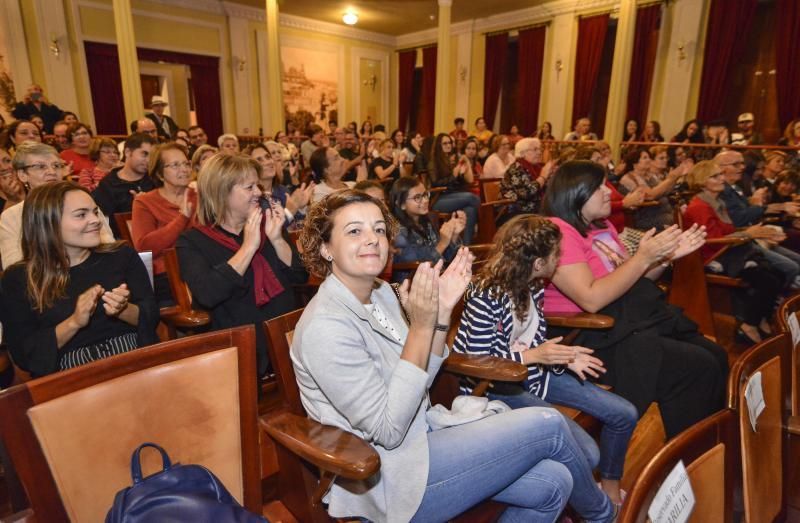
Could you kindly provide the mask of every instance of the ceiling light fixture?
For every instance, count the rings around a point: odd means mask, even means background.
[[[354,12],[352,11],[348,11],[344,13],[342,17],[342,21],[347,25],[355,25],[358,21],[358,15]]]

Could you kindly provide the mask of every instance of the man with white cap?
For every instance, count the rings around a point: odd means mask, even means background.
[[[164,114],[164,110],[168,104],[164,98],[157,95],[152,96],[150,106],[152,111],[144,116],[153,121],[157,129],[158,135],[162,141],[167,141],[174,138],[179,128],[175,121],[168,115]]]
[[[762,135],[754,130],[754,117],[753,113],[747,112],[739,115],[737,120],[738,126],[738,132],[732,134],[732,144],[737,145],[759,145],[764,143]]]

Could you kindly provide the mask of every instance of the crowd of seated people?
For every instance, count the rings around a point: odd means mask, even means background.
[[[728,367],[726,350],[700,334],[696,325],[666,301],[657,283],[672,263],[699,251],[709,271],[743,279],[748,285],[733,292],[738,341],[749,346],[772,333],[769,321],[780,298],[800,287],[797,154],[790,150],[735,148],[763,143],[748,112],[740,116],[736,133],[716,122],[689,121],[673,140],[682,146],[663,144],[659,122],[628,122],[619,162],[612,161],[612,146],[597,139],[588,118],[580,118],[561,144],[546,121],[534,136],[494,134],[480,117],[470,133],[459,118],[453,132],[427,136],[372,123],[311,125],[302,133],[289,127],[255,143],[224,133],[212,147],[202,126],[182,130],[149,115],[131,123],[132,132],[119,146],[63,111],[52,121],[15,120],[0,134],[0,254],[4,271],[0,285],[4,339],[15,365],[38,377],[155,343],[160,308],[174,303],[164,256],[173,247],[194,305],[209,312],[212,329],[256,325],[258,375],[266,378],[271,370],[262,323],[301,306],[294,289],[314,274],[321,282],[297,326],[291,350],[303,403],[310,417],[367,439],[382,458],[381,490],[335,484],[327,501],[331,516],[422,521],[446,520],[489,498],[509,504],[505,519],[553,521],[568,502],[585,520],[612,521],[625,497],[620,481],[633,428],[652,402],[658,403],[668,439],[722,408]],[[487,399],[503,401],[511,409],[482,420],[430,431],[427,391],[450,350],[443,341],[452,321],[458,323],[454,351],[506,358],[528,366],[527,380],[517,386],[491,388]],[[469,247],[478,232],[481,183],[496,183],[508,203],[486,261],[474,275]],[[561,345],[564,332],[547,324],[545,313],[600,312],[616,319],[610,332],[583,331],[572,345]],[[565,405],[585,411],[603,423],[598,442],[550,405]],[[129,212],[131,245],[122,244],[115,215]],[[705,238],[739,238],[741,244],[723,251]],[[396,288],[382,281],[388,261],[405,267],[392,273]],[[152,280],[137,252],[152,251]],[[457,474],[470,463],[480,476]],[[471,393],[475,383],[462,381],[462,392]],[[464,313],[453,319],[453,310],[463,301]],[[637,241],[622,243],[629,232]]]

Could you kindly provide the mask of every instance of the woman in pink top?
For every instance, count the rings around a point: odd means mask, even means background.
[[[178,236],[193,225],[197,203],[197,193],[188,187],[191,180],[191,165],[185,148],[173,142],[162,145],[151,154],[148,173],[159,188],[136,197],[133,202],[132,211],[132,229],[131,233],[136,251],[152,251],[155,295],[160,307],[172,302],[163,255],[164,251],[175,246]]]
[[[119,164],[120,154],[117,146],[114,141],[108,138],[98,138],[93,140],[89,150],[89,157],[95,164],[94,169],[90,171],[85,169],[79,172],[79,184],[86,188],[87,190],[92,191],[96,188],[98,183],[108,174],[108,172]]]
[[[671,438],[722,407],[727,374],[727,354],[723,349],[702,336],[694,323],[665,301],[663,293],[653,282],[670,262],[697,250],[704,244],[705,230],[695,226],[683,232],[673,226],[656,235],[652,229],[643,236],[636,254],[629,258],[608,218],[611,211],[610,191],[605,184],[605,169],[589,161],[569,161],[559,167],[545,196],[543,210],[560,228],[562,234],[560,262],[545,293],[544,307],[546,312],[582,311],[597,312],[615,317],[614,327],[604,331],[584,331],[574,343],[592,348],[608,369],[602,380],[613,387],[615,392],[635,404],[641,416],[653,401],[658,402],[667,435]]]
[[[78,122],[69,127],[67,134],[67,140],[70,148],[65,150],[60,153],[61,158],[71,166],[70,176],[73,181],[77,181],[82,170],[94,171],[95,163],[89,156],[89,151],[93,138],[93,134],[90,128],[85,124]]]

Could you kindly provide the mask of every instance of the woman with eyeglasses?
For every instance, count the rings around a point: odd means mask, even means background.
[[[68,175],[74,181],[78,181],[81,173],[85,171],[91,173],[94,169],[96,164],[90,157],[90,149],[93,138],[93,134],[90,128],[84,124],[79,122],[69,127],[67,133],[68,149],[64,150],[60,153],[61,158],[70,165],[72,170]]]
[[[95,163],[95,167],[92,171],[82,170],[79,175],[79,184],[92,192],[97,186],[97,185],[111,170],[119,165],[120,155],[119,151],[115,142],[108,138],[95,138],[92,142],[89,151],[89,157]]]
[[[38,142],[29,141],[19,145],[13,158],[12,165],[18,179],[29,192],[37,187],[51,183],[60,182],[68,171],[67,165],[59,156],[57,151],[51,146]],[[0,215],[0,257],[4,269],[21,260],[23,255],[21,242],[22,234],[22,217],[25,199],[20,204],[10,207]],[[114,237],[108,225],[108,221],[101,211],[100,216],[102,225],[100,233],[102,243],[114,243]]]
[[[4,149],[0,149],[0,213],[19,202],[25,198],[25,191],[24,187],[18,178],[12,166],[12,162],[10,154]]]
[[[492,141],[491,153],[484,163],[483,170],[482,179],[502,179],[507,169],[513,164],[515,159],[510,139],[505,135],[496,135]]]
[[[192,177],[191,164],[188,159],[188,152],[184,147],[173,142],[158,146],[150,156],[148,172],[157,188],[135,198],[132,205],[132,228],[131,233],[136,251],[152,251],[155,293],[159,306],[167,306],[173,302],[166,271],[163,253],[174,246],[180,234],[191,227],[195,222],[195,212],[197,205],[197,196],[195,191],[189,187]]]
[[[158,341],[154,330],[160,318],[146,269],[134,250],[118,242],[104,243],[101,234],[103,219],[96,204],[86,189],[70,182],[59,181],[35,187],[26,199],[22,219],[23,260],[6,270],[3,276],[0,313],[10,351],[16,364],[36,377],[42,376],[120,354]]]
[[[428,165],[428,179],[432,187],[441,187],[445,189],[433,205],[433,209],[440,212],[452,212],[462,210],[466,216],[466,223],[464,231],[464,244],[470,244],[475,231],[480,203],[480,198],[469,190],[469,186],[473,183],[474,177],[469,160],[465,157],[458,158],[455,152],[453,139],[447,134],[441,133],[436,137],[433,147],[432,156]]]
[[[441,225],[438,230],[428,215],[429,211],[430,194],[418,177],[401,177],[393,184],[389,198],[390,209],[401,225],[394,244],[395,250],[393,261],[399,263],[428,261],[434,263],[443,258],[447,263],[452,260],[462,243],[461,235],[466,225],[466,217],[463,211],[454,212],[452,218]],[[396,279],[401,282],[409,273],[396,273]]]

